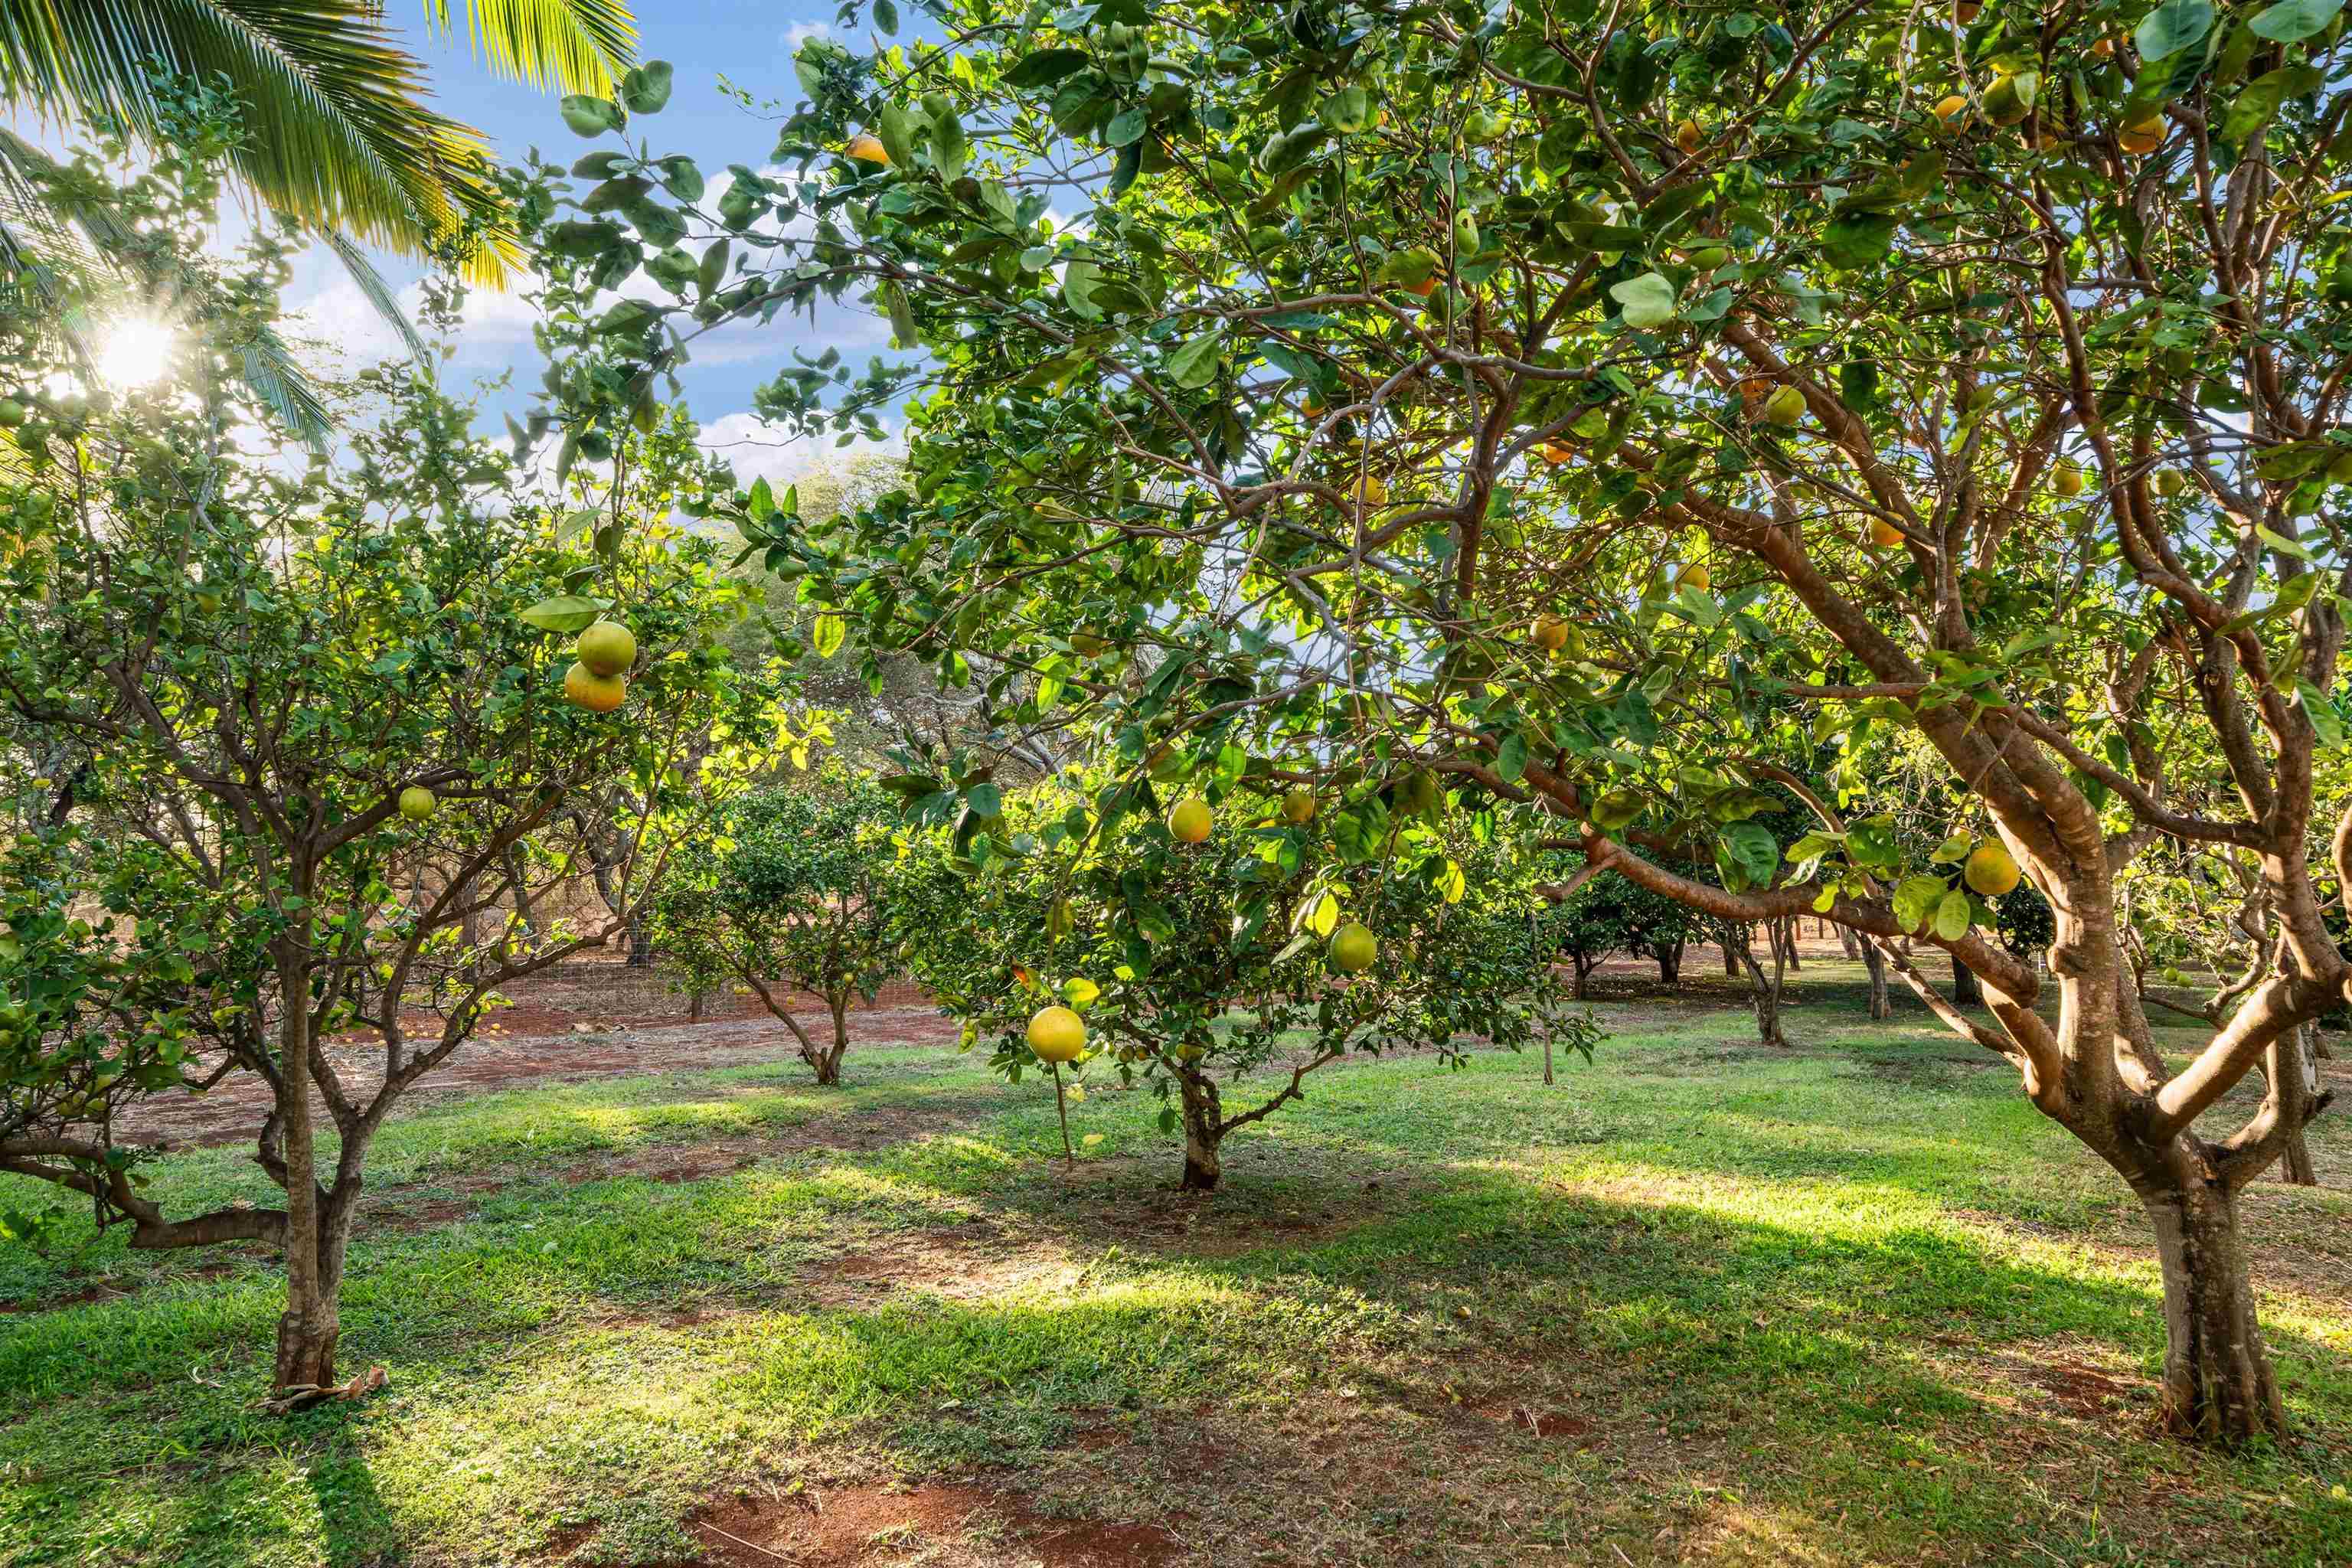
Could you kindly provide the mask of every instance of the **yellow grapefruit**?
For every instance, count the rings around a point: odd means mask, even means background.
[[[1207,802],[1200,796],[1188,796],[1177,802],[1169,813],[1167,823],[1170,833],[1178,842],[1190,845],[1203,842],[1210,837],[1213,820],[1211,809]]]
[[[2020,868],[2006,847],[1999,842],[1988,841],[1972,850],[1964,865],[1964,879],[1972,890],[1984,897],[1997,897],[2011,891],[2021,881]]]
[[[586,710],[598,713],[609,712],[620,706],[626,695],[626,681],[618,676],[600,675],[582,663],[574,662],[567,670],[562,686],[565,700]]]
[[[1085,1050],[1086,1028],[1079,1016],[1067,1006],[1055,1005],[1036,1011],[1026,1026],[1026,1040],[1032,1050],[1042,1059],[1051,1063],[1073,1062]]]

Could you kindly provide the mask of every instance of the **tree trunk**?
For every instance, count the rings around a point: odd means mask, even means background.
[[[2319,1185],[2305,1134],[2311,1102],[2321,1088],[2315,1043],[2316,1026],[2305,1026],[2296,1029],[2266,1054],[2266,1073],[2283,1077],[2282,1113],[2289,1129],[2278,1169],[2282,1179],[2289,1184],[2314,1186]]]
[[[1586,999],[1589,976],[1597,966],[1599,960],[1580,952],[1570,954],[1573,970],[1572,998],[1578,1000]]]
[[[1787,1048],[1790,1044],[1780,1026],[1780,1011],[1784,984],[1783,956],[1776,938],[1771,941],[1773,969],[1769,978],[1758,962],[1750,945],[1743,945],[1740,953],[1748,970],[1751,987],[1751,996],[1760,1044]]]
[[[1202,1075],[1186,1072],[1180,1076],[1185,1142],[1185,1156],[1181,1187],[1185,1191],[1206,1192],[1215,1190],[1222,1174],[1220,1150],[1223,1130],[1218,1093],[1213,1083]]]
[[[1744,930],[1737,932],[1727,927],[1718,936],[1726,977],[1735,979],[1740,977],[1742,971],[1738,949],[1747,944],[1748,937]]]
[[[1833,927],[1840,941],[1844,956],[1847,960],[1867,962],[1867,954],[1874,951],[1871,944],[1859,939],[1852,928],[1840,924]]]
[[[1779,925],[1780,948],[1785,958],[1787,968],[1792,972],[1801,971],[1801,965],[1798,950],[1798,931],[1796,921],[1793,917]]]
[[[816,1055],[812,1061],[819,1086],[836,1087],[841,1083],[840,1065],[848,1045],[848,1032],[845,1016],[847,1005],[846,993],[828,995],[827,1000],[832,1024],[831,1047]]]
[[[1885,958],[1874,942],[1864,941],[1859,943],[1862,958],[1869,974],[1869,994],[1868,1016],[1872,1020],[1886,1020],[1892,1017],[1891,998],[1888,986]]]
[[[650,937],[646,915],[641,910],[630,917],[626,926],[626,938],[628,949],[626,968],[651,968],[654,963],[654,947]]]
[[[1660,944],[1655,947],[1654,953],[1662,986],[1678,986],[1684,949],[1684,943],[1679,940],[1670,944]]]
[[[1953,973],[1953,1002],[1961,1006],[1983,1006],[1983,994],[1978,977],[1966,964],[1955,958],[1952,963]]]
[[[279,1394],[305,1385],[323,1388],[336,1384],[335,1366],[340,1328],[340,1289],[352,1224],[357,1182],[353,1180],[347,1190],[341,1185],[320,1205],[314,1266],[307,1271],[290,1268],[288,1303],[280,1321],[277,1341],[273,1391]]]
[[[2167,1426],[2179,1434],[2201,1440],[2236,1441],[2263,1436],[2285,1436],[2287,1429],[2283,1403],[2256,1317],[2249,1269],[2239,1232],[2235,1194],[2220,1184],[2196,1179],[2185,1186],[2153,1181],[2140,1194],[2154,1225],[2164,1284],[2168,1345],[2163,1380],[2162,1415]]]

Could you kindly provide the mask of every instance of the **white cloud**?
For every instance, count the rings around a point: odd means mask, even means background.
[[[289,310],[289,333],[298,340],[310,340],[350,371],[405,353],[401,337],[349,277],[338,274],[320,293]],[[477,288],[467,294],[452,342],[458,364],[509,363],[517,346],[529,343],[540,316],[537,302],[518,290],[499,292]],[[411,284],[397,294],[396,302],[413,323],[418,321],[424,300],[422,284]]]
[[[699,447],[732,464],[740,483],[747,485],[755,478],[766,477],[773,486],[788,483],[816,466],[823,459],[824,450],[806,437],[792,435],[747,410],[727,415],[704,426],[697,440]]]
[[[794,24],[788,27],[782,36],[782,40],[787,50],[797,51],[802,44],[811,38],[829,37],[832,33],[831,25],[820,22],[804,22]]]

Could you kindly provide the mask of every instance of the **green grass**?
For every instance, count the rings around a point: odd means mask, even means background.
[[[1620,1032],[1547,1089],[1530,1058],[1496,1054],[1451,1072],[1423,1058],[1333,1070],[1308,1098],[1228,1144],[1227,1191],[1202,1204],[1166,1190],[1178,1161],[1148,1099],[1097,1085],[1071,1121],[1099,1139],[1066,1173],[1044,1087],[1007,1088],[940,1046],[854,1051],[845,1091],[816,1091],[798,1063],[487,1094],[420,1110],[384,1130],[344,1301],[344,1366],[387,1365],[384,1394],[280,1420],[257,1412],[278,1291],[265,1254],[134,1256],[109,1237],[68,1258],[0,1256],[0,1563],[683,1563],[709,1541],[685,1521],[739,1490],[817,1492],[893,1476],[961,1476],[1049,1514],[1169,1522],[1200,1562],[2335,1563],[2352,1558],[2352,1253],[2343,1194],[2263,1185],[2249,1204],[2268,1329],[2303,1442],[2294,1451],[2203,1454],[2151,1436],[2148,1376],[2162,1352],[2157,1281],[2136,1207],[2113,1175],[2023,1102],[2008,1070],[1918,1018],[1863,1024],[1810,969],[1792,1053],[1757,1050],[1738,1012],[1611,1008]],[[175,1209],[269,1194],[258,1172],[226,1149],[173,1157],[156,1177]],[[2314,1131],[2325,1173],[2352,1146],[2326,1121]],[[942,1561],[1032,1562],[979,1540]]]

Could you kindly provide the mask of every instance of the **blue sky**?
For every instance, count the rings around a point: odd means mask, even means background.
[[[836,11],[830,0],[639,0],[640,58],[668,59],[676,68],[675,94],[661,114],[634,121],[629,132],[658,153],[688,153],[715,181],[731,162],[759,168],[773,147],[774,125],[720,95],[721,76],[759,101],[781,98],[786,109],[801,95],[790,64],[793,52],[810,32],[829,32]],[[814,324],[803,316],[704,339],[681,377],[689,405],[714,448],[727,452],[745,481],[758,472],[787,479],[819,455],[782,446],[750,417],[751,393],[798,347],[813,354],[835,345],[857,367],[887,347],[888,329],[860,308],[823,308]],[[564,128],[553,96],[495,77],[476,59],[463,36],[432,37],[424,26],[422,0],[389,0],[389,17],[430,71],[436,107],[485,132],[501,161],[519,161],[534,145],[551,161],[567,163],[591,146]],[[520,293],[472,299],[453,371],[467,381],[513,369],[517,388],[485,398],[488,419],[526,404],[541,363],[530,341],[531,306]],[[322,339],[361,360],[395,353],[396,342],[331,257],[320,250],[304,258],[287,294]],[[394,258],[378,257],[383,271],[398,285],[412,282],[419,269]]]

